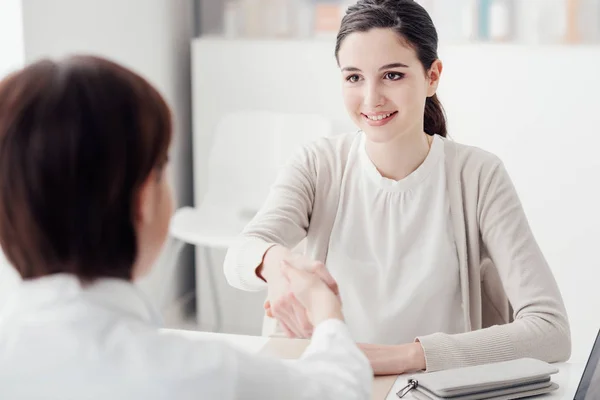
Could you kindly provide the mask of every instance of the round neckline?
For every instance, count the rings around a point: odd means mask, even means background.
[[[381,175],[368,155],[366,151],[366,137],[364,132],[361,132],[361,136],[359,146],[359,157],[362,164],[369,179],[373,181],[380,189],[393,192],[397,192],[408,191],[426,179],[437,164],[443,157],[444,151],[442,138],[438,135],[433,135],[429,151],[424,161],[418,166],[416,170],[401,180],[394,180]]]

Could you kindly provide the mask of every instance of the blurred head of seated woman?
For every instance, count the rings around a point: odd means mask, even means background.
[[[85,284],[100,278],[119,278],[132,281],[146,274],[155,260],[167,235],[173,204],[166,169],[172,132],[170,110],[160,94],[140,76],[108,60],[90,56],[75,56],[59,62],[41,60],[6,78],[0,85],[0,243],[7,257],[25,280],[60,273],[72,274]]]

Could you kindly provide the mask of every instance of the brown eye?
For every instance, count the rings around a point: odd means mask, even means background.
[[[349,82],[354,83],[358,81],[359,79],[358,75],[351,75],[346,78],[346,80]]]
[[[385,74],[385,79],[391,80],[392,81],[396,81],[402,79],[404,76],[404,74],[395,72],[389,72]]]

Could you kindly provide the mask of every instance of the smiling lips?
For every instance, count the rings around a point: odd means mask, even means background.
[[[384,112],[364,114],[364,113],[361,114],[368,124],[372,126],[380,126],[384,125],[394,118],[398,111],[394,111],[392,112]]]

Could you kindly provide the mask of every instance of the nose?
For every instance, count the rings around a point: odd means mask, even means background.
[[[364,97],[364,104],[366,108],[375,108],[383,106],[385,103],[385,98],[380,87],[377,82],[372,82],[364,85],[365,90]]]

